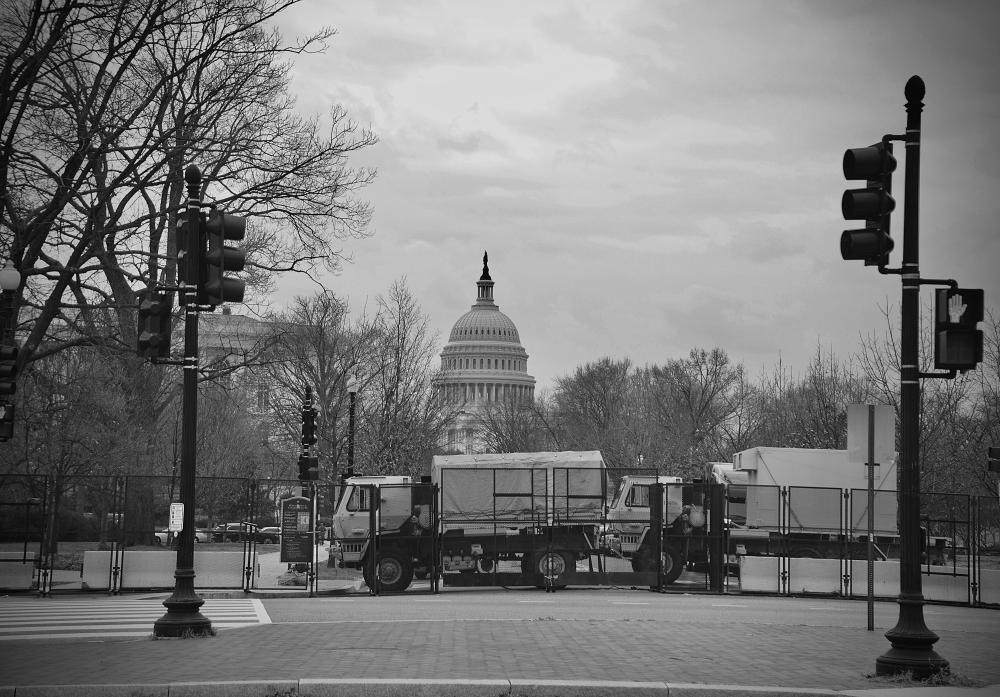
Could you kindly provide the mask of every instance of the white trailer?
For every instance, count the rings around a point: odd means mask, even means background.
[[[779,530],[786,533],[821,535],[868,535],[868,469],[866,465],[849,463],[847,450],[757,447],[734,454],[733,471],[746,474],[746,527],[753,529]],[[876,535],[897,535],[896,465],[894,457],[892,462],[875,467],[874,488],[874,531]]]

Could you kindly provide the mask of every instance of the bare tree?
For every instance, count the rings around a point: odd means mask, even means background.
[[[431,456],[438,450],[451,419],[451,412],[435,398],[432,388],[434,375],[433,368],[438,356],[435,337],[431,332],[428,320],[402,279],[396,282],[387,294],[378,298],[378,311],[372,341],[361,356],[358,429],[357,438],[361,459],[359,466],[365,473],[418,475],[428,472]]]
[[[553,430],[551,416],[547,414],[549,406],[543,396],[539,396],[533,403],[526,403],[511,399],[488,403],[482,413],[482,437],[486,452],[506,453],[521,452],[546,452],[560,449],[559,434]]]
[[[656,421],[661,433],[668,461],[668,473],[684,476],[698,476],[705,460],[713,453],[718,431],[730,422],[737,410],[736,399],[743,381],[743,365],[732,365],[725,351],[719,348],[708,351],[696,348],[691,350],[687,359],[670,360],[663,366],[653,366],[651,370],[653,404]]]
[[[560,429],[563,434],[566,447],[579,450],[600,450],[610,469],[633,468],[637,455],[635,444],[628,441],[626,423],[632,385],[632,365],[629,359],[617,360],[603,358],[598,361],[578,367],[572,375],[557,378],[552,398]]]
[[[3,0],[3,40],[19,49],[4,55],[0,69],[6,89],[0,102],[3,135],[0,150],[0,220],[5,250],[24,276],[19,301],[25,305],[23,363],[72,345],[104,343],[131,350],[135,336],[135,285],[148,286],[175,278],[174,220],[183,198],[184,165],[198,162],[217,202],[235,212],[252,216],[248,237],[250,281],[264,286],[275,270],[307,271],[318,264],[336,268],[342,257],[335,244],[342,237],[363,234],[370,210],[353,196],[374,174],[347,167],[346,157],[376,140],[335,106],[324,119],[298,117],[287,89],[292,58],[299,53],[320,49],[333,32],[324,28],[294,44],[285,43],[267,24],[295,0],[253,0],[224,4],[209,0],[162,0],[148,4],[118,0]]]
[[[985,432],[979,414],[988,417],[988,393],[993,369],[988,349],[984,356],[984,362],[976,372],[959,376],[955,379],[922,379],[920,393],[919,460],[921,467],[921,489],[925,491],[973,491],[983,479],[981,434]],[[874,399],[893,406],[899,422],[898,386],[900,357],[894,329],[895,320],[889,306],[882,309],[886,322],[885,330],[879,335],[871,334],[862,338],[857,356],[865,381],[874,388]],[[928,306],[922,311],[921,352],[921,372],[933,373],[933,332],[928,330],[933,310]]]
[[[363,314],[351,321],[348,304],[327,290],[313,296],[296,298],[290,309],[273,317],[276,342],[262,373],[269,385],[268,406],[278,433],[282,434],[291,463],[298,449],[301,421],[301,410],[307,386],[312,390],[314,404],[318,410],[317,433],[321,478],[333,484],[345,465],[348,431],[348,401],[347,382],[351,373],[359,370],[364,356],[375,342],[376,322]]]

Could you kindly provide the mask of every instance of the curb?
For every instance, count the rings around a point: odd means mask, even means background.
[[[908,687],[883,689],[834,691],[826,689],[625,681],[500,680],[319,679],[300,680],[185,682],[138,685],[129,684],[0,686],[0,697],[376,697],[732,697],[736,695],[748,695],[752,697],[879,697],[890,694],[899,697],[984,697],[1000,694],[1000,684],[982,688],[938,687]]]

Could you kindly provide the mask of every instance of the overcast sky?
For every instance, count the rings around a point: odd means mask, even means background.
[[[474,304],[483,251],[488,249],[497,305],[516,323],[540,390],[583,363],[607,356],[648,364],[685,356],[692,347],[721,347],[755,374],[781,361],[800,374],[820,346],[846,359],[864,334],[885,329],[880,307],[891,304],[897,329],[900,279],[840,258],[839,234],[854,225],[841,217],[842,171],[842,152],[905,130],[903,85],[915,73],[926,81],[920,190],[921,273],[926,278],[956,278],[962,287],[985,288],[987,308],[1000,309],[1000,77],[1000,2],[661,1],[525,2],[307,0],[278,25],[287,38],[327,24],[338,31],[325,54],[298,59],[293,86],[303,113],[325,112],[338,102],[381,140],[354,163],[378,168],[378,179],[364,194],[374,207],[373,237],[347,246],[356,261],[324,284],[359,307],[403,276],[444,344],[454,321]],[[893,267],[902,259],[903,157],[898,147]],[[302,279],[287,279],[280,287],[285,297],[316,291]],[[920,296],[929,303],[934,291],[925,286]]]

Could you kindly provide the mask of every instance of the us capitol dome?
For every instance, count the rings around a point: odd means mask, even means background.
[[[477,283],[477,298],[475,304],[454,323],[448,341],[441,354],[441,371],[435,380],[438,400],[446,409],[455,412],[455,422],[448,432],[446,447],[449,452],[478,453],[480,444],[476,432],[481,425],[483,413],[492,405],[509,404],[531,404],[534,398],[535,379],[527,373],[527,353],[521,344],[518,331],[513,321],[498,308],[493,297],[493,282],[488,269],[488,255],[484,253],[482,274]]]

